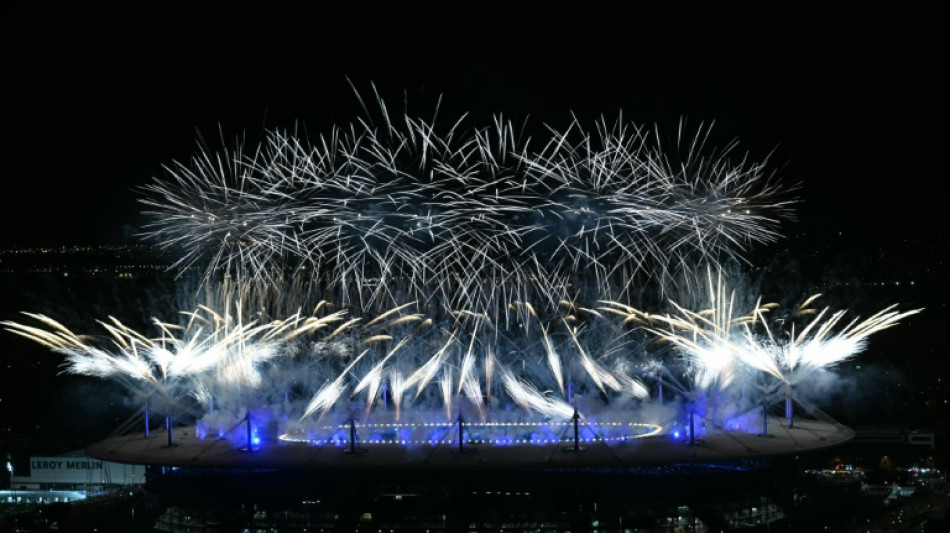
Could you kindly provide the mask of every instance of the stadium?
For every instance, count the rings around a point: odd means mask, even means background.
[[[404,468],[465,469],[630,467],[793,455],[846,442],[854,433],[822,412],[815,382],[834,380],[834,367],[865,350],[869,336],[916,312],[888,307],[866,319],[847,317],[847,311],[813,307],[821,295],[809,295],[787,310],[746,290],[741,267],[749,250],[781,240],[781,225],[794,219],[794,186],[784,185],[734,143],[713,147],[710,127],[681,128],[674,137],[620,119],[553,130],[539,144],[501,116],[485,127],[394,114],[379,98],[366,116],[311,140],[288,131],[269,131],[259,145],[200,150],[191,161],[174,163],[140,191],[150,222],[141,233],[175,257],[183,288],[181,307],[141,328],[108,316],[99,334],[77,333],[49,316],[27,313],[25,321],[4,321],[5,328],[64,355],[64,372],[118,381],[141,408],[115,435],[88,448],[89,455],[102,460],[167,467],[358,469]]]

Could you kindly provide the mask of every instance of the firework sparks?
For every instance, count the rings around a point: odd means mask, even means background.
[[[537,151],[515,137],[513,125],[499,118],[488,128],[464,128],[460,119],[446,129],[421,119],[391,114],[380,99],[381,116],[336,128],[311,147],[288,132],[270,132],[262,146],[247,153],[243,146],[217,153],[205,151],[189,162],[170,165],[163,177],[142,188],[145,211],[154,221],[144,231],[166,249],[182,249],[176,267],[191,267],[210,257],[205,273],[234,272],[240,279],[272,280],[285,265],[305,265],[314,272],[335,272],[328,280],[345,301],[351,288],[369,292],[365,299],[395,306],[397,294],[408,293],[424,302],[438,295],[452,308],[475,309],[497,304],[524,286],[553,304],[558,298],[550,290],[584,278],[600,291],[615,286],[622,291],[648,276],[669,283],[677,272],[700,262],[736,258],[751,246],[776,241],[780,222],[792,218],[791,188],[773,184],[764,163],[750,163],[747,157],[733,157],[734,143],[719,151],[708,147],[709,128],[700,126],[693,139],[679,138],[671,154],[652,132],[618,119],[614,125],[599,121],[591,134],[576,121],[563,131],[550,131],[551,139]]]
[[[737,144],[712,148],[709,127],[701,126],[690,136],[683,125],[669,146],[657,132],[623,121],[597,121],[590,132],[576,119],[564,130],[549,129],[540,146],[519,138],[513,125],[499,116],[487,127],[466,128],[462,118],[445,128],[435,122],[391,113],[377,96],[378,114],[335,128],[311,144],[289,132],[269,131],[260,147],[202,151],[189,162],[168,165],[166,175],[141,188],[148,223],[143,235],[178,253],[175,269],[198,267],[209,286],[224,278],[218,293],[208,287],[206,304],[182,314],[181,324],[153,320],[158,336],[143,335],[112,317],[102,322],[105,338],[78,335],[48,316],[26,313],[37,325],[1,322],[7,330],[63,354],[67,373],[109,378],[210,404],[234,416],[221,428],[263,406],[305,427],[335,412],[354,419],[389,416],[379,402],[392,401],[395,422],[421,417],[452,419],[472,406],[483,420],[515,404],[534,417],[567,421],[584,406],[649,402],[651,393],[641,378],[655,379],[662,405],[664,377],[678,372],[690,382],[676,392],[720,394],[753,376],[790,386],[864,351],[868,337],[916,313],[889,307],[865,320],[844,324],[845,311],[812,310],[817,295],[805,300],[796,315],[811,318],[799,331],[781,332],[767,319],[776,306],[758,301],[746,313],[721,276],[708,275],[702,310],[672,301],[673,313],[647,313],[632,301],[639,285],[652,284],[663,297],[682,286],[673,280],[699,280],[700,266],[742,261],[750,247],[777,241],[781,223],[792,219],[793,189],[773,182],[765,164],[736,154]],[[654,335],[680,352],[682,359],[663,362],[646,353]]]
[[[777,336],[767,318],[767,313],[776,308],[777,304],[763,304],[758,300],[751,311],[737,315],[735,292],[728,292],[721,271],[716,278],[708,274],[709,308],[698,312],[688,310],[673,302],[678,315],[651,315],[610,302],[605,309],[621,315],[629,313],[625,322],[649,323],[646,329],[678,347],[688,360],[696,387],[700,389],[724,388],[736,379],[741,365],[769,375],[786,384],[798,382],[810,374],[830,368],[857,355],[865,349],[870,335],[896,325],[902,320],[923,311],[918,309],[898,313],[894,304],[864,320],[855,319],[836,332],[837,328],[848,312],[842,310],[831,312],[826,308],[816,313],[809,307],[820,295],[810,296],[798,309],[799,316],[815,316],[797,335],[793,325],[787,335]]]

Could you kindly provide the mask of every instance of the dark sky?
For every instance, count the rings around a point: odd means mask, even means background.
[[[471,124],[483,123],[495,111],[537,124],[565,124],[573,111],[583,119],[622,112],[632,121],[671,127],[683,116],[691,123],[716,121],[715,131],[725,139],[736,139],[755,156],[774,152],[770,160],[781,177],[803,184],[799,223],[788,226],[787,233],[843,234],[876,245],[942,238],[946,83],[941,79],[946,62],[935,13],[788,7],[722,8],[703,5],[625,8],[494,7],[480,2],[461,12],[423,7],[335,7],[323,12],[272,11],[235,12],[232,5],[215,14],[157,4],[137,14],[82,10],[68,12],[8,5],[2,18],[5,111],[3,231],[0,246],[121,242],[141,223],[134,187],[162,173],[161,166],[194,154],[198,132],[214,140],[221,129],[227,139],[266,128],[301,126],[315,134],[356,119],[360,109],[348,80],[366,92],[374,82],[385,99],[398,103],[405,91],[416,110],[428,113],[441,93],[443,118],[471,111]]]

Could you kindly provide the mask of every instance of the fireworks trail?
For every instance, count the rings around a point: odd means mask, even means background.
[[[358,363],[367,352],[365,350],[352,362],[330,383],[326,384],[316,393],[307,406],[301,418],[305,418],[317,411],[321,411],[321,416],[326,414],[333,407],[344,392],[343,382],[348,376],[349,372],[356,363]]]
[[[507,392],[513,401],[529,412],[535,412],[554,419],[568,420],[573,415],[574,409],[571,405],[564,402],[543,394],[531,383],[516,377],[509,371],[502,371],[501,378]]]

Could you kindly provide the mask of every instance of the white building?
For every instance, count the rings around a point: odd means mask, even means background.
[[[131,465],[100,460],[88,457],[82,451],[56,456],[32,456],[29,463],[30,467],[28,472],[15,471],[10,479],[10,488],[22,490],[73,490],[96,491],[110,487],[143,485],[145,481],[145,465]]]

